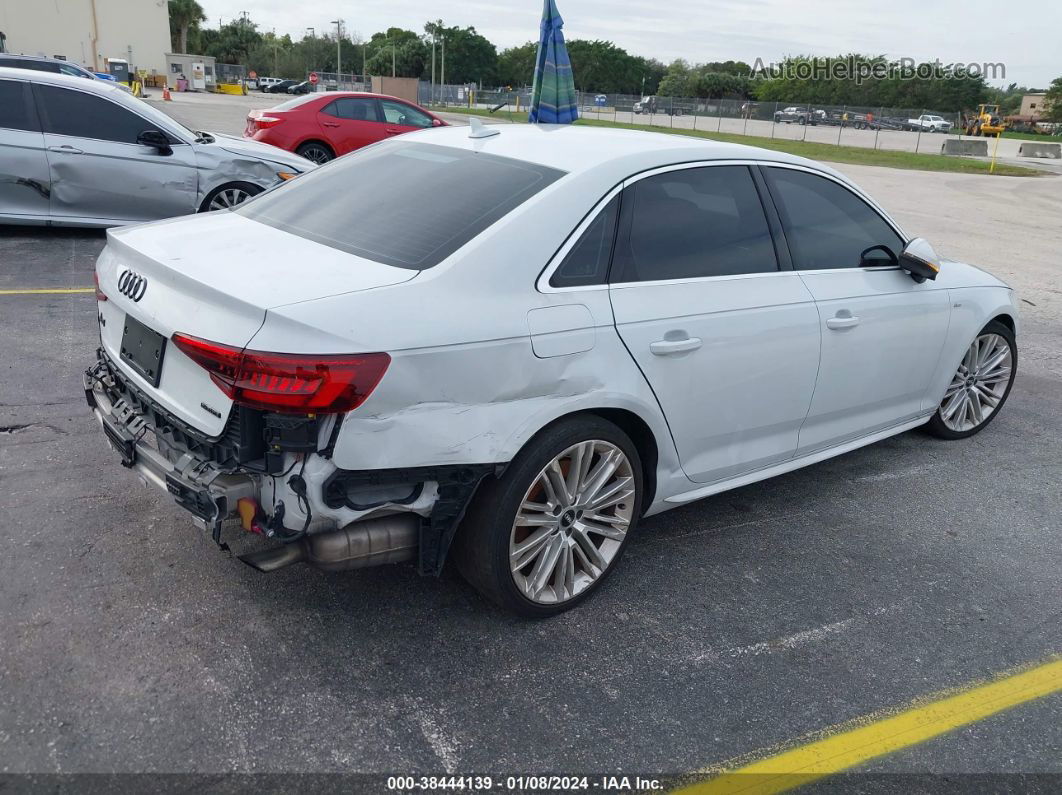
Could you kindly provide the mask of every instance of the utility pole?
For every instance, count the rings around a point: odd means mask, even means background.
[[[339,85],[341,72],[341,52],[342,30],[343,19],[338,19],[331,22],[337,26],[337,90],[339,89]]]
[[[445,86],[445,35],[442,39],[441,50],[441,74],[440,81],[441,85]]]
[[[433,28],[432,35],[431,71],[431,97],[430,104],[434,104],[435,100],[436,68],[436,47],[437,29]]]
[[[306,30],[310,32],[311,42],[309,63],[315,67],[314,59],[315,57],[315,27],[307,27]],[[308,67],[308,71],[313,71],[309,65]]]
[[[274,66],[273,75],[276,76],[278,71],[278,42],[276,37],[275,26],[272,30],[274,49]]]

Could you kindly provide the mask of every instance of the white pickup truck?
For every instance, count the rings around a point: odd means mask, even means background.
[[[915,131],[947,133],[951,129],[952,124],[939,115],[930,115],[924,114],[916,118],[906,120],[908,129]]]

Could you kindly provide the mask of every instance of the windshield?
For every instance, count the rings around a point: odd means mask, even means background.
[[[366,148],[307,174],[234,210],[250,219],[333,248],[396,267],[419,270],[433,267],[521,204],[563,176],[564,172],[528,162],[467,150],[420,143],[388,142]]]

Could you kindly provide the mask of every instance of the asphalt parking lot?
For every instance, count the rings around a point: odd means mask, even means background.
[[[455,575],[422,580],[407,566],[331,575],[300,566],[263,576],[216,549],[175,505],[122,469],[85,406],[80,379],[97,343],[93,295],[85,292],[27,292],[88,287],[104,235],[100,232],[0,227],[0,514],[0,773],[78,772],[618,773],[678,776],[801,743],[821,731],[1047,660],[1062,652],[1062,290],[1057,258],[1062,178],[998,178],[838,166],[862,184],[912,234],[926,236],[947,256],[969,259],[1010,281],[1024,301],[1019,376],[1008,406],[989,429],[966,441],[946,443],[912,432],[794,473],[695,503],[643,522],[615,576],[582,608],[543,623],[518,621],[490,607]],[[1062,770],[1062,695],[1057,693],[860,767],[867,789],[911,788],[897,773],[967,774],[963,787],[1056,790]],[[239,133],[250,100],[228,103],[178,101],[165,108],[196,128]],[[987,774],[1057,774],[1054,778],[990,779]]]

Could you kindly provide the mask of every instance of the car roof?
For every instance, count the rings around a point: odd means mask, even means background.
[[[108,95],[107,92],[113,92],[124,93],[117,82],[104,80],[89,80],[71,75],[10,67],[0,67],[0,78],[25,80],[30,82],[48,84],[61,86]]]
[[[748,145],[724,142],[699,137],[626,129],[563,125],[523,124],[490,125],[491,130],[499,130],[499,134],[481,138],[470,138],[469,126],[443,127],[409,134],[410,138],[445,146],[449,146],[532,162],[573,174],[614,167],[618,173],[629,175],[659,167],[705,160],[749,160],[799,165],[827,173],[849,182],[845,177],[827,166],[795,155]]]

